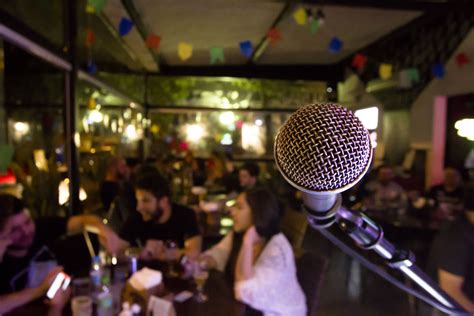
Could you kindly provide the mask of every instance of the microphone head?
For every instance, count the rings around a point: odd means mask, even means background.
[[[347,190],[359,181],[369,169],[372,158],[372,148],[369,134],[360,121],[351,111],[336,104],[323,103],[304,106],[293,113],[279,130],[276,136],[274,148],[275,161],[283,177],[293,186],[301,191],[312,194],[337,193]]]

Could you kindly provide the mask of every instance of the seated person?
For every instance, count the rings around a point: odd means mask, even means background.
[[[462,214],[463,208],[463,198],[464,192],[460,172],[453,168],[446,168],[444,171],[444,181],[442,184],[431,187],[427,195],[428,201],[428,205],[436,209],[435,217],[439,219],[453,219]]]
[[[141,255],[141,259],[154,259],[161,260],[165,259],[165,250],[162,244],[167,241],[175,241],[184,254],[191,258],[195,258],[200,254],[202,241],[194,211],[186,207],[171,202],[171,195],[168,183],[157,171],[143,175],[137,179],[136,185],[137,213],[131,214],[123,226],[119,234],[126,242],[122,244],[122,249],[132,245],[137,246],[145,245]]]
[[[377,173],[377,179],[368,183],[364,188],[365,194],[363,201],[364,206],[369,210],[382,211],[405,211],[407,207],[407,197],[405,191],[400,185],[393,181],[394,177],[394,173],[393,168],[387,165],[379,166]]]
[[[227,234],[221,242],[201,255],[200,260],[205,263],[211,268],[215,268],[221,271],[225,271],[226,275],[234,284],[235,295],[237,299],[267,315],[290,315],[295,316],[306,315],[306,306],[304,294],[297,280],[294,255],[291,246],[286,238],[280,231],[281,212],[276,198],[270,191],[261,188],[243,192],[238,196],[236,204],[230,211],[234,221],[234,231]]]
[[[239,183],[242,190],[246,190],[251,189],[258,186],[259,185],[258,180],[260,170],[258,166],[255,162],[246,162],[240,167],[239,172]]]
[[[433,244],[430,256],[428,271],[438,282],[441,288],[461,305],[470,313],[474,313],[474,184],[470,184],[465,191],[464,206],[464,211],[462,215],[453,222],[450,223],[436,238]]]
[[[63,234],[82,231],[86,225],[95,226],[100,232],[99,239],[108,251],[113,252],[117,251],[118,238],[110,228],[106,227],[98,217],[87,215],[73,216],[69,218],[42,218],[33,220],[23,201],[13,196],[5,194],[0,194],[0,315],[42,297],[46,292],[50,284],[59,270],[46,276],[48,270],[41,276],[39,272],[33,273],[28,273],[32,268],[34,259]],[[64,302],[60,302],[55,308],[62,308]],[[39,280],[34,281],[28,275],[35,276]]]

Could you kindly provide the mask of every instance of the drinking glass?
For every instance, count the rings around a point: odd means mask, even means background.
[[[168,263],[168,273],[170,277],[179,277],[179,272],[175,269],[178,264],[179,249],[177,244],[175,241],[171,240],[166,240],[165,245],[166,260]]]
[[[92,316],[93,308],[93,304],[92,299],[88,296],[77,296],[72,298],[71,304],[72,314],[74,316]]]
[[[196,284],[196,289],[197,291],[195,295],[195,299],[198,303],[202,303],[207,301],[208,300],[208,296],[204,293],[204,286],[209,276],[209,273],[207,269],[202,265],[198,265],[195,269],[193,273],[193,277]]]

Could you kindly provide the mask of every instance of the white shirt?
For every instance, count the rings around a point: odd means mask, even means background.
[[[254,273],[251,279],[236,282],[234,289],[235,296],[245,303],[258,310],[262,311],[265,316],[306,316],[307,312],[305,297],[303,292],[297,280],[295,262],[292,248],[286,238],[281,232],[271,238],[266,245],[254,265]],[[221,242],[204,253],[210,255],[216,261],[218,270],[224,271],[232,246],[233,233],[231,232],[225,236]]]

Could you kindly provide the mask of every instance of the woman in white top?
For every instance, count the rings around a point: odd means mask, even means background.
[[[304,294],[297,280],[294,256],[290,244],[286,238],[280,231],[281,212],[276,198],[271,192],[265,189],[253,189],[242,193],[237,197],[236,204],[230,211],[234,221],[234,231],[225,236],[221,242],[204,253],[201,257],[212,268],[227,272],[234,281],[234,291],[237,299],[269,316],[306,316],[306,303]]]

